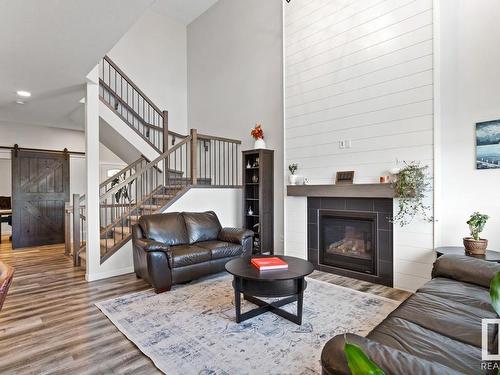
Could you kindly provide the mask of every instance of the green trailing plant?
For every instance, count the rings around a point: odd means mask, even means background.
[[[295,173],[298,169],[298,164],[294,163],[295,164],[290,164],[288,167],[289,170],[292,175],[296,174]]]
[[[467,223],[469,226],[471,235],[476,241],[480,240],[480,234],[484,229],[486,223],[489,218],[489,216],[478,212],[474,212],[470,217]]]
[[[500,271],[498,271],[492,280],[490,284],[490,292],[491,302],[492,306],[498,315],[500,315]]]
[[[412,222],[416,216],[421,216],[425,221],[430,222],[434,220],[430,212],[430,206],[425,205],[423,201],[427,193],[431,188],[430,177],[428,174],[428,166],[422,166],[417,162],[404,162],[404,167],[397,173],[396,178],[392,185],[395,191],[396,196],[398,199],[398,213],[393,217],[392,221],[399,223],[401,227],[405,226]]]
[[[385,375],[384,371],[377,366],[364,352],[358,345],[351,344],[346,341],[344,348],[344,352],[347,360],[348,366],[350,370],[352,375]]]

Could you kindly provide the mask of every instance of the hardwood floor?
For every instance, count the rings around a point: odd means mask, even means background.
[[[64,256],[64,246],[58,245],[12,251],[7,237],[4,237],[0,249],[0,259],[15,267],[14,281],[0,315],[0,374],[156,374],[160,373],[149,359],[145,356],[94,306],[95,302],[137,291],[148,289],[148,285],[131,274],[91,283],[87,283],[84,278],[84,270],[73,268],[71,259]],[[316,271],[312,277],[351,288],[397,300],[403,300],[410,294],[398,290]]]

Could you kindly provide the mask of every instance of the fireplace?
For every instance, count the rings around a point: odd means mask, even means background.
[[[369,274],[376,275],[377,257],[377,214],[370,212],[357,212],[333,210],[319,210],[319,262],[322,264],[345,269]]]
[[[318,270],[389,286],[393,285],[393,233],[391,219],[392,215],[392,199],[386,198],[350,198],[328,197],[308,197],[308,260],[312,262]]]

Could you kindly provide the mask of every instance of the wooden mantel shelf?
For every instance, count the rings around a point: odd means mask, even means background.
[[[373,183],[375,184],[359,184],[331,185],[287,185],[287,196],[320,197],[368,198],[394,198],[395,194],[394,190],[390,184]]]

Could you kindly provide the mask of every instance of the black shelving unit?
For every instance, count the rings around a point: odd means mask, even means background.
[[[274,254],[274,151],[266,149],[260,149],[256,150],[242,151],[243,175],[243,224],[245,228],[251,230],[255,233],[253,250],[254,254]]]

